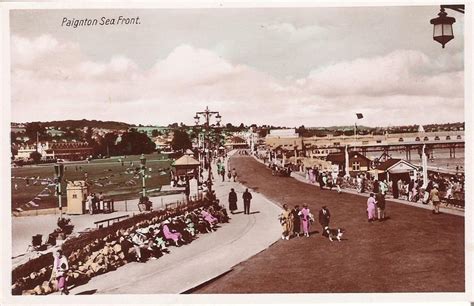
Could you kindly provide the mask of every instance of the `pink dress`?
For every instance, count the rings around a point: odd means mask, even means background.
[[[375,198],[371,197],[369,197],[369,198],[367,201],[367,205],[368,219],[375,219],[376,215],[376,203]]]
[[[302,208],[299,213],[304,234],[308,234],[309,232],[309,228],[310,222],[309,218],[310,210],[307,208]]]
[[[177,241],[182,238],[180,233],[175,233],[171,232],[167,224],[166,224],[164,225],[163,226],[163,233],[166,239],[170,239],[176,242]]]
[[[203,210],[201,213],[202,216],[208,223],[213,224],[218,222],[217,218],[213,217],[211,214],[206,211]]]

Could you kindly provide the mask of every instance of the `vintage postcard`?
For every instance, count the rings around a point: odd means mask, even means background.
[[[264,3],[214,3],[108,4],[97,2],[86,6],[67,3],[7,3],[2,7],[3,25],[4,94],[2,174],[4,237],[3,291],[7,302],[176,302],[307,303],[330,302],[469,302],[472,298],[472,212],[469,207],[472,176],[471,158],[467,153],[472,146],[471,39],[473,18],[468,4],[416,3]]]

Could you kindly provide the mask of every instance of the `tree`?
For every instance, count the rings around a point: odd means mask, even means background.
[[[35,151],[30,153],[30,158],[33,159],[34,163],[36,163],[36,164],[40,162],[42,156],[39,152]]]
[[[44,126],[41,123],[37,122],[30,122],[32,123],[27,123],[25,127],[25,133],[28,138],[33,141],[36,141],[38,135],[41,140],[43,140],[47,135],[46,130]]]
[[[185,131],[177,129],[175,130],[174,131],[174,135],[171,143],[171,147],[175,150],[180,150],[184,152],[186,149],[190,149],[192,148],[192,144],[188,134]]]
[[[153,129],[151,135],[153,136],[151,137],[156,137],[162,134],[161,133],[161,132],[156,129]]]
[[[113,156],[118,154],[117,149],[116,141],[118,136],[116,134],[112,133],[106,133],[102,139],[101,140],[99,146],[98,153],[103,155],[104,156]]]
[[[268,135],[268,130],[264,128],[260,128],[258,131],[258,136],[262,138],[265,137],[266,137],[267,133]]]
[[[117,144],[116,149],[117,149],[117,153],[125,155],[148,154],[154,152],[156,147],[155,143],[149,138],[146,134],[138,132],[136,130],[132,130],[121,135],[121,141]]]

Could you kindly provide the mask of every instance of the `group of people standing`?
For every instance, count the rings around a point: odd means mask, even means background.
[[[228,198],[229,206],[229,210],[233,215],[238,208],[237,205],[238,198],[237,193],[236,193],[234,188],[231,188],[231,190],[229,193]],[[252,197],[252,195],[248,190],[246,187],[245,191],[242,196],[244,207],[244,214],[250,214],[250,205]]]
[[[372,222],[377,220],[380,222],[384,220],[385,220],[385,209],[386,205],[385,200],[385,194],[381,192],[379,192],[375,194],[371,192],[367,201],[367,206],[368,222]]]
[[[282,233],[281,240],[288,240],[292,237],[300,237],[301,233],[305,237],[310,237],[310,228],[311,224],[315,221],[314,216],[306,204],[300,209],[299,205],[295,205],[293,209],[290,209],[288,205],[284,203],[283,209],[278,218],[282,227]],[[329,210],[326,206],[323,206],[319,212],[319,216],[318,220],[322,228],[322,235],[326,237],[325,227],[329,226],[330,216],[331,216]]]
[[[105,197],[103,193],[101,191],[98,195],[94,193],[89,193],[89,194],[86,199],[85,204],[85,208],[91,215],[99,211],[104,209],[104,201]]]

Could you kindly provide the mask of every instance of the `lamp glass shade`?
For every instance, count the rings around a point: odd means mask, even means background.
[[[443,35],[443,25],[441,24],[436,24],[435,26],[434,24],[433,33],[433,37],[438,37]]]
[[[443,35],[448,36],[453,36],[453,34],[452,25],[450,24],[445,24],[441,25],[443,26]]]

